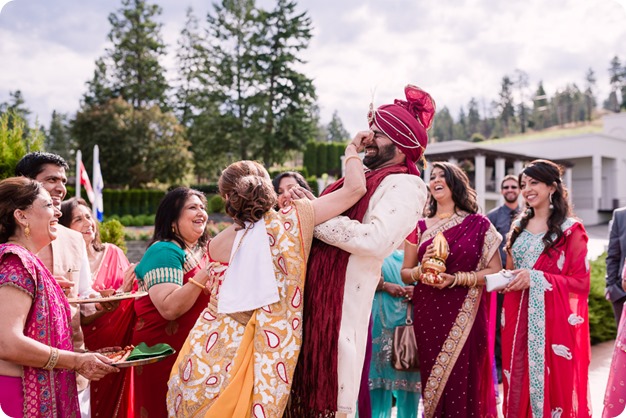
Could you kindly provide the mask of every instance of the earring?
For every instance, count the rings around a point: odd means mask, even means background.
[[[27,223],[24,229],[24,234],[26,238],[29,238],[31,234],[31,232],[29,224]]]
[[[176,233],[176,231],[174,227],[172,225],[171,230],[171,232],[174,233]]]
[[[552,202],[552,197],[553,193],[550,193],[549,198],[549,203],[550,201],[549,208],[551,210],[555,209],[554,208],[553,201]]]

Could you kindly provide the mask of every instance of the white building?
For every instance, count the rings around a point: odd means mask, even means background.
[[[477,192],[479,205],[486,212],[502,202],[499,187],[502,178],[507,174],[518,174],[526,163],[537,158],[549,159],[566,166],[566,171],[563,180],[569,190],[575,213],[585,224],[593,225],[609,221],[613,209],[626,205],[626,112],[604,116],[602,128],[587,126],[581,129],[543,132],[533,135],[499,139],[475,143],[459,140],[428,144],[425,156],[428,161],[449,161],[468,167],[471,180]],[[431,171],[427,168],[424,173],[424,178],[428,179]]]

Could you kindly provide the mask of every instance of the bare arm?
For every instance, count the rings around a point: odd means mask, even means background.
[[[346,173],[343,186],[337,190],[312,201],[314,212],[314,221],[316,225],[340,214],[351,207],[358,202],[361,197],[366,193],[366,185],[363,165],[358,155],[358,150],[361,146],[361,142],[365,139],[373,135],[373,131],[362,131],[357,133],[352,142],[346,147],[345,156]]]
[[[417,278],[413,272],[413,278],[411,274],[413,270],[418,264],[417,246],[409,243],[405,241],[405,249],[402,267],[401,268],[401,275],[402,281],[406,284],[413,284]]]
[[[32,303],[31,297],[19,289],[9,286],[2,286],[0,290],[0,329],[2,329],[3,337],[0,341],[0,359],[21,366],[41,368],[47,363],[50,356],[51,347],[25,336],[23,332]],[[75,370],[87,378],[93,380],[98,380],[107,374],[113,372],[120,372],[117,368],[109,366],[110,360],[100,354],[92,353],[77,353],[65,350],[59,350],[59,356],[56,368]]]
[[[175,320],[184,314],[192,308],[203,289],[189,281],[182,286],[174,283],[163,283],[154,285],[148,289],[149,295],[152,301],[159,312],[166,320]],[[206,268],[198,270],[193,279],[201,285],[205,286],[209,279],[209,275]]]

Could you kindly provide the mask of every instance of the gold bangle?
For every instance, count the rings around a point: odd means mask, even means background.
[[[189,277],[188,282],[191,283],[196,286],[203,290],[207,288],[205,287],[207,286],[203,285],[192,278],[190,278]]]
[[[59,352],[58,348],[52,347],[50,347],[50,354],[47,362],[43,367],[44,370],[50,371],[55,367],[58,361],[59,356]]]
[[[452,288],[456,286],[457,284],[458,277],[458,273],[454,273],[454,277],[453,281],[449,287],[450,288]]]
[[[347,165],[347,163],[349,160],[354,158],[357,159],[362,163],[360,156],[356,155],[350,155],[344,159],[344,165]]]

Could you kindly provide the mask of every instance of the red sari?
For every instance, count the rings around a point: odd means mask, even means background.
[[[503,409],[505,416],[510,418],[525,417],[549,417],[570,418],[591,417],[591,406],[588,396],[588,368],[590,361],[590,345],[587,301],[590,285],[590,273],[587,257],[587,235],[581,223],[573,219],[567,219],[562,226],[564,235],[547,254],[543,252],[542,234],[534,235],[524,229],[515,242],[512,251],[514,267],[530,269],[531,275],[530,289],[506,294],[504,298],[502,328],[502,360],[504,391],[505,395]]]
[[[175,320],[166,320],[160,314],[149,296],[134,300],[137,319],[132,339],[134,345],[144,342],[149,346],[159,343],[168,343],[176,352],[180,351],[190,331],[210,300],[210,295],[202,292],[191,309]],[[133,416],[154,418],[156,417],[168,417],[166,399],[168,389],[167,383],[177,356],[173,355],[160,362],[143,366],[133,367],[132,378]],[[197,252],[193,255],[187,250],[182,262],[177,265],[167,263],[178,258],[174,255],[168,258],[166,253],[178,251],[173,243],[157,242],[150,246],[136,269],[138,278],[142,284],[141,275],[144,279],[149,273],[143,275],[145,265],[149,266],[147,270],[157,270],[164,267],[178,271],[182,270],[183,276],[181,285],[183,285],[201,269],[207,265],[208,259],[206,252]]]
[[[419,354],[422,390],[425,417],[497,417],[492,370],[493,354],[489,342],[489,306],[487,293],[482,286],[438,289],[424,284],[417,284],[413,292],[414,318],[414,327]],[[406,238],[410,244],[418,243],[418,259],[422,259],[427,247],[438,233],[442,232],[448,243],[450,251],[446,261],[447,273],[478,271],[484,269],[498,250],[501,237],[484,215],[466,213],[461,215],[455,214],[449,219],[441,220],[427,229],[425,220],[419,220],[416,234]]]
[[[134,312],[133,299],[121,301],[117,309],[98,318],[92,324],[82,326],[86,347],[90,350],[96,350],[102,348],[119,346],[124,347],[131,343],[132,331],[136,317]],[[91,409],[92,417],[128,417],[127,411],[128,397],[124,389],[126,380],[129,374],[129,369],[121,369],[120,373],[112,373],[97,381],[92,381],[90,386],[91,394]],[[91,273],[95,276],[91,287],[97,290],[104,289],[118,289],[123,285],[124,273],[130,264],[122,250],[115,245],[106,243],[104,253],[99,267]]]

